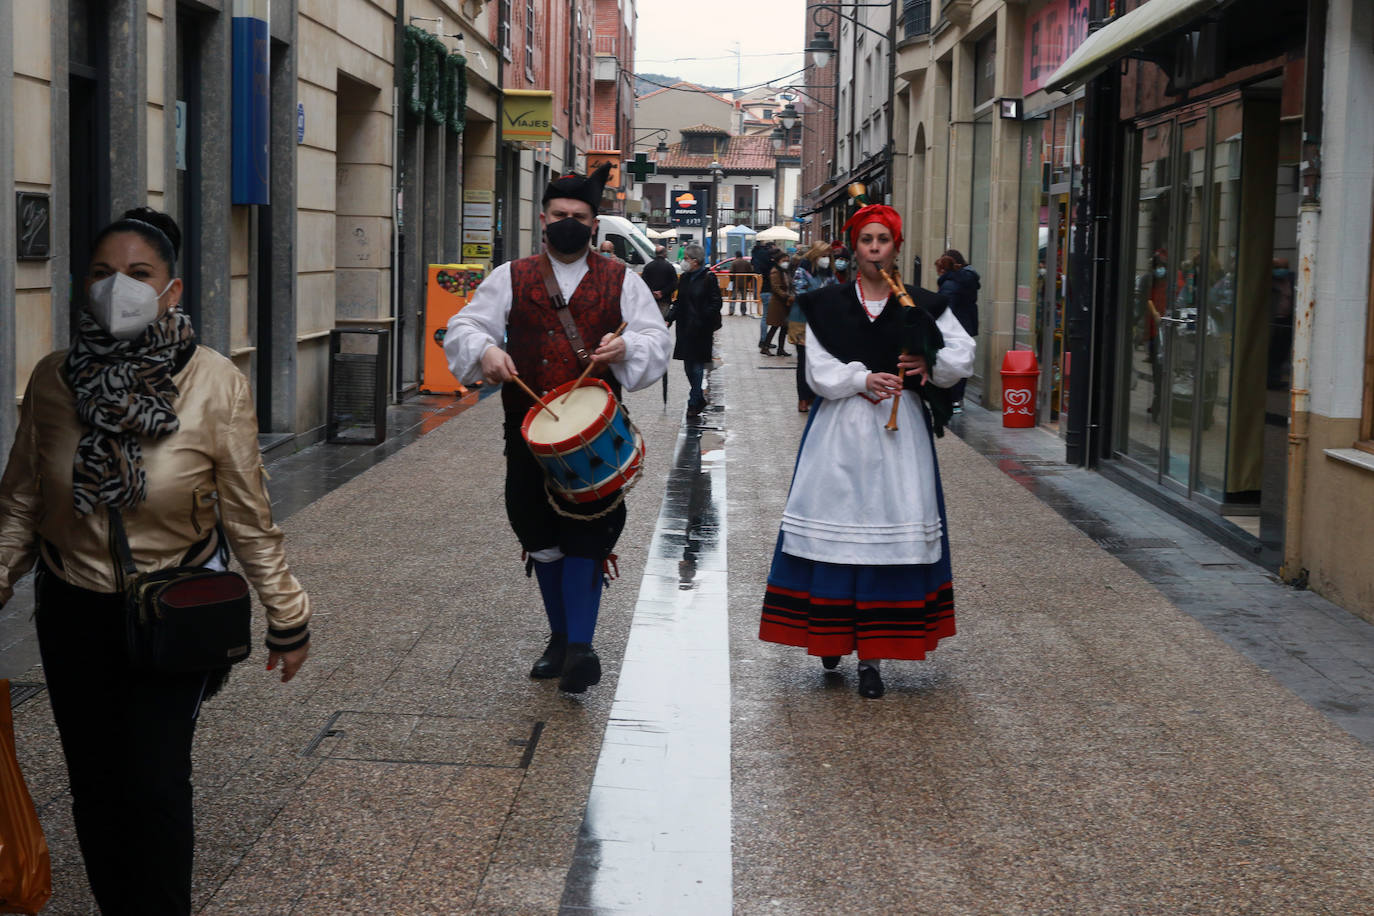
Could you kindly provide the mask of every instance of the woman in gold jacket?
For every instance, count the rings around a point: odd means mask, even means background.
[[[181,232],[168,215],[139,207],[98,234],[85,287],[87,302],[70,349],[50,354],[37,364],[26,391],[14,445],[0,483],[0,607],[11,598],[15,581],[36,565],[36,625],[47,687],[68,768],[76,828],[93,894],[104,914],[189,914],[193,849],[190,743],[201,702],[218,688],[227,672],[183,675],[134,671],[127,661],[123,629],[123,575],[111,536],[109,508],[120,509],[133,557],[140,574],[186,564],[223,569],[231,547],[267,611],[267,667],[290,681],[309,652],[309,599],[285,563],[281,532],[272,519],[257,440],[258,430],[248,382],[226,357],[196,344],[189,318],[177,308],[183,284],[172,276]]]

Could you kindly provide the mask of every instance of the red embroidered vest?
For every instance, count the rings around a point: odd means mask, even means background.
[[[523,381],[541,395],[559,385],[577,379],[582,369],[546,289],[539,268],[540,254],[511,262],[512,306],[507,325],[507,349]],[[595,349],[604,335],[613,332],[622,321],[620,303],[626,267],[623,262],[595,254],[588,254],[589,271],[581,280],[567,305],[589,354]],[[508,421],[519,422],[533,402],[516,384],[502,385],[502,401]],[[621,388],[610,371],[597,369],[592,374],[603,376],[618,398]]]

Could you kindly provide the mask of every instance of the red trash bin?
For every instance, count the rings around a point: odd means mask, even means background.
[[[1003,426],[1011,428],[1033,428],[1036,423],[1036,393],[1040,372],[1033,352],[1029,350],[1011,350],[1006,352],[1001,370],[1003,410]]]

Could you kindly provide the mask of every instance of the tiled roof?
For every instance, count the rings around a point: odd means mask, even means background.
[[[725,129],[711,124],[703,123],[697,125],[680,129],[680,133],[685,134],[713,134],[728,135],[729,132]]]
[[[685,81],[680,81],[668,86],[662,86],[637,97],[637,100],[645,99],[663,92],[672,91],[692,91],[707,95],[717,100],[733,106],[735,102],[712,91],[705,89],[697,84]]]
[[[683,143],[673,144],[665,154],[657,154],[655,158],[660,170],[674,170],[707,172],[713,159],[717,159],[727,172],[770,172],[774,170],[776,156],[770,138],[765,135],[730,136],[718,154],[686,152]]]

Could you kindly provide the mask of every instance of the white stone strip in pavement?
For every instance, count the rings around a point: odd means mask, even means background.
[[[704,426],[684,425],[638,596],[615,697],[561,909],[565,913],[620,911],[663,914],[730,914],[733,904],[731,839],[730,698],[726,552],[726,473],[723,435],[708,425],[721,413],[707,411]]]

